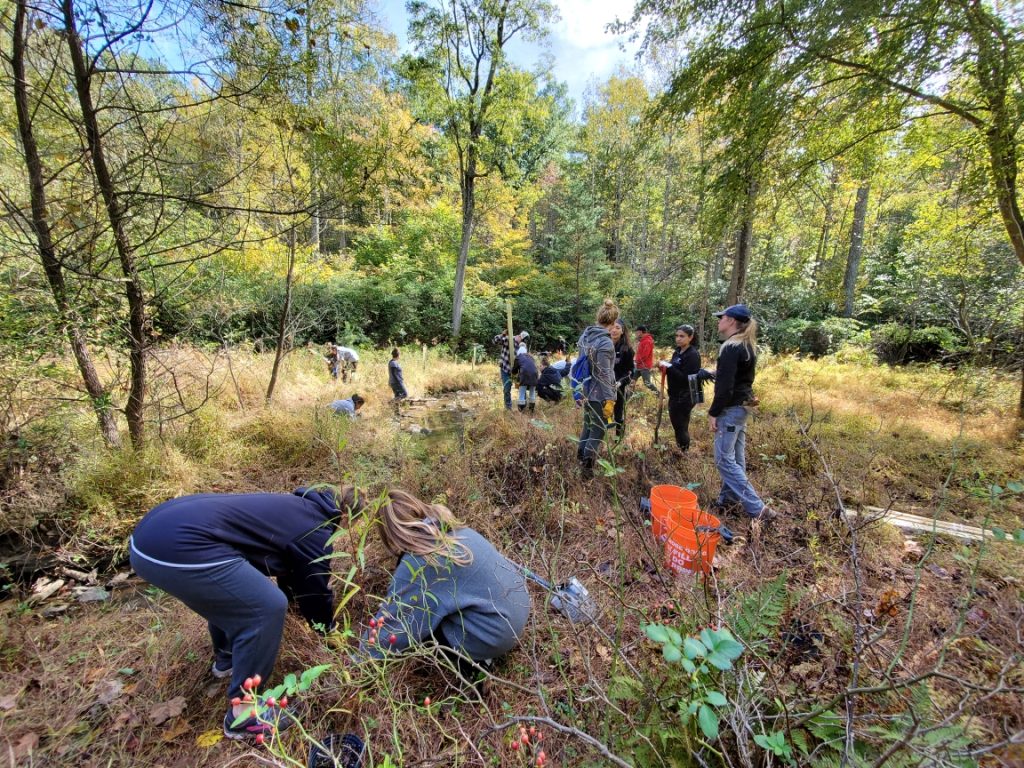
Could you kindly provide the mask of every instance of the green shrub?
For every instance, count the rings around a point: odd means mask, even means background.
[[[950,329],[936,326],[928,326],[921,328],[913,328],[897,323],[887,323],[872,330],[871,338],[872,348],[880,361],[890,364],[903,364],[911,362],[929,362],[942,359],[958,351],[959,345],[956,337]]]
[[[788,318],[765,329],[765,336],[774,351],[782,353],[801,353],[815,358],[835,353],[845,343],[853,339],[862,327],[862,323],[851,318],[829,317],[819,321],[815,321],[802,318]]]

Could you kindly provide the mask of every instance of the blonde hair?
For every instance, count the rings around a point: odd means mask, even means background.
[[[596,314],[596,321],[598,325],[607,326],[615,323],[618,319],[620,314],[620,310],[614,302],[610,298],[606,298]]]
[[[460,566],[469,565],[473,560],[472,551],[451,533],[462,525],[447,506],[424,502],[404,490],[393,488],[375,499],[351,486],[345,486],[340,490],[339,507],[351,517],[366,513],[379,524],[379,531],[383,544],[390,553],[400,556],[406,553],[422,556],[432,565],[439,566],[443,557]]]
[[[724,342],[722,346],[733,344],[746,346],[752,354],[756,350],[758,325],[756,320],[752,318],[746,322],[736,320],[739,330]]]

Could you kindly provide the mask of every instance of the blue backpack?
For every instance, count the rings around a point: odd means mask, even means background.
[[[570,370],[570,385],[573,395],[574,400],[578,402],[585,399],[584,386],[591,378],[591,367],[589,355],[581,352],[573,363]]]

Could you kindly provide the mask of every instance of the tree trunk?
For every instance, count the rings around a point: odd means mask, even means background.
[[[737,238],[737,245],[726,303],[732,305],[743,301],[747,275],[753,242],[753,229],[755,210],[755,206],[759,185],[756,178],[751,178],[748,182],[742,210],[742,219]]]
[[[322,232],[320,204],[318,187],[319,183],[319,171],[315,133],[311,132],[309,136],[310,208],[310,221],[311,227],[309,244],[315,254],[322,255]],[[306,107],[311,108],[314,95],[314,70],[316,58],[316,52],[314,46],[313,15],[314,10],[310,1],[305,4],[305,33],[307,61],[305,63],[305,85]]]
[[[286,288],[284,304],[279,322],[277,341],[275,351],[275,357],[265,399],[267,406],[271,403],[279,372],[280,365],[284,357],[287,339],[287,331],[293,287],[293,279],[296,256],[296,233],[294,224],[290,227],[288,236],[289,256],[288,267],[286,275]]]
[[[828,244],[835,218],[834,203],[839,184],[838,168],[834,165],[830,177],[828,192],[823,202],[824,212],[823,221],[815,256],[815,261],[813,265],[811,281],[814,286],[818,285],[820,271],[825,261]]]
[[[867,182],[858,187],[856,197],[851,235],[851,239],[843,284],[844,304],[843,317],[849,318],[853,316],[853,312],[856,283],[863,252],[863,240],[870,186]]]
[[[75,88],[81,110],[92,166],[106,209],[121,267],[129,310],[129,339],[130,385],[125,411],[132,445],[137,449],[142,447],[144,439],[144,427],[143,412],[146,389],[145,355],[146,351],[146,310],[144,294],[132,246],[127,233],[124,207],[117,194],[107,162],[91,91],[91,69],[87,66],[81,40],[78,33],[74,13],[74,0],[63,0],[62,6],[71,61],[75,77]]]
[[[56,255],[48,214],[43,169],[34,135],[28,97],[28,84],[25,69],[26,24],[27,16],[26,0],[18,0],[13,33],[12,65],[14,76],[14,92],[20,138],[22,143],[29,179],[33,231],[36,236],[41,261],[56,307],[62,329],[68,339],[98,422],[102,438],[109,447],[120,447],[120,437],[110,402],[110,394],[101,383],[76,317],[69,304],[62,267]]]
[[[461,176],[462,206],[462,228],[455,280],[453,303],[452,330],[453,338],[458,339],[461,329],[463,297],[466,270],[474,220],[476,167],[476,153],[472,144],[468,150],[466,167]]]

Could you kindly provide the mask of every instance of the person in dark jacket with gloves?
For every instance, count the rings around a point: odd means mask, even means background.
[[[516,377],[519,386],[518,393],[518,408],[521,413],[528,407],[531,412],[535,410],[539,375],[536,360],[529,354],[525,343],[520,343],[516,354],[516,358],[513,367],[513,373]]]
[[[720,349],[715,374],[715,395],[708,412],[710,427],[714,433],[715,462],[722,479],[722,488],[714,506],[721,510],[738,503],[749,517],[756,519],[770,519],[775,514],[766,507],[748,480],[746,473],[745,447],[748,413],[746,404],[753,401],[753,386],[756,370],[756,338],[757,324],[745,305],[737,304],[715,314],[718,319],[718,332],[725,339]]]
[[[213,648],[212,675],[229,679],[228,698],[231,702],[223,724],[225,736],[235,739],[267,738],[277,729],[287,727],[292,721],[278,710],[268,710],[235,725],[236,719],[251,712],[254,704],[240,701],[246,696],[245,680],[257,676],[267,681],[277,658],[289,599],[294,599],[307,622],[323,633],[334,625],[334,604],[329,584],[331,547],[329,540],[339,520],[339,509],[332,491],[299,488],[292,493],[210,494],[184,496],[167,501],[150,510],[134,529],[129,541],[130,562],[138,576],[176,598],[207,620]],[[267,577],[276,577],[276,585]]]
[[[683,451],[687,451],[690,446],[689,423],[692,410],[696,403],[692,402],[689,383],[689,377],[701,371],[701,359],[694,337],[696,332],[692,326],[683,324],[677,327],[675,334],[675,350],[670,361],[660,361],[659,365],[666,375],[668,389],[668,408],[677,446]]]
[[[592,479],[594,465],[607,428],[613,421],[616,392],[614,369],[615,349],[610,333],[619,316],[619,308],[609,299],[605,299],[596,316],[596,324],[586,328],[580,338],[577,347],[580,356],[588,358],[591,374],[582,384],[582,404],[584,409],[583,424],[578,447],[578,457],[581,467],[581,474],[584,479]]]
[[[619,441],[625,436],[625,404],[629,394],[627,390],[633,379],[634,367],[634,352],[630,340],[629,332],[623,320],[619,318],[609,331],[614,345],[615,357],[613,369],[616,382],[616,401],[613,414],[613,427],[617,428]]]

